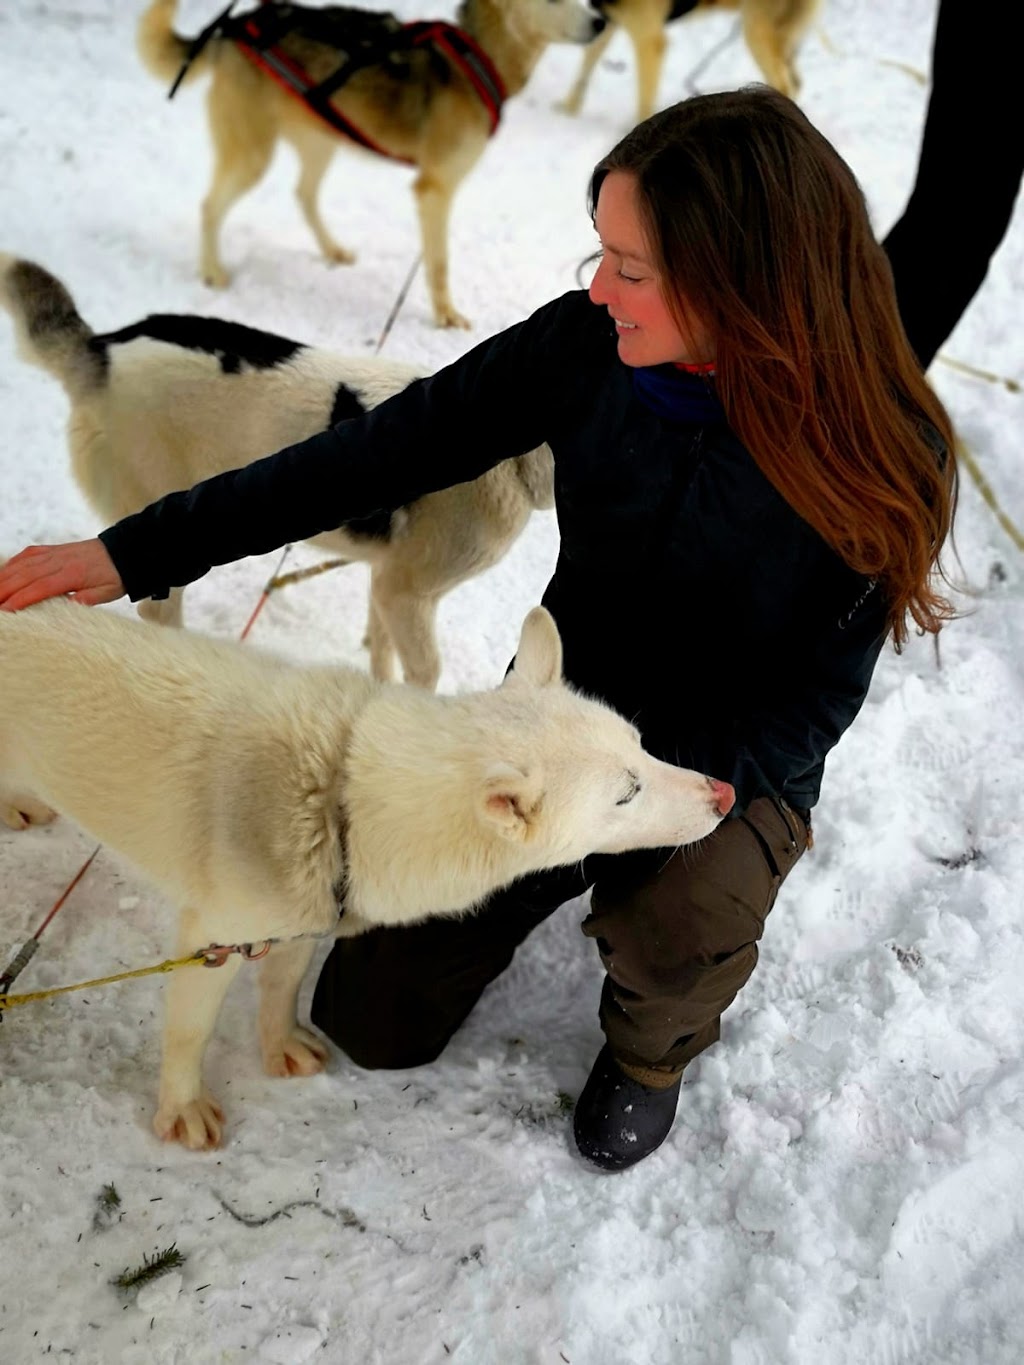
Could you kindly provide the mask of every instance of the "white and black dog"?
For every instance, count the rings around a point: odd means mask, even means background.
[[[70,398],[69,440],[73,477],[96,512],[109,525],[166,494],[267,455],[375,406],[420,376],[422,371],[386,358],[347,357],[221,319],[189,315],[156,315],[114,332],[96,335],[82,319],[65,287],[38,264],[0,254],[0,299],[14,319],[21,355],[57,376]],[[554,506],[551,452],[544,446],[520,458],[503,462],[478,479],[424,497],[389,515],[351,523],[316,538],[317,547],[371,567],[368,639],[373,676],[389,681],[397,653],[407,681],[433,690],[442,668],[434,627],[438,602],[453,587],[496,563],[522,531],[532,511]],[[174,589],[167,600],[140,603],[140,615],[163,624],[182,624],[182,590]]]

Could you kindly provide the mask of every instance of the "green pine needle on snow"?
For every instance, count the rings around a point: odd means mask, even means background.
[[[186,1257],[177,1250],[175,1243],[162,1251],[154,1253],[152,1258],[144,1256],[142,1266],[131,1269],[127,1268],[118,1276],[111,1282],[120,1289],[127,1290],[140,1287],[158,1278],[162,1275],[185,1264]]]

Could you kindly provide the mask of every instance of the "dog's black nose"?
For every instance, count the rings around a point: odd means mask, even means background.
[[[607,20],[603,17],[599,15],[595,15],[592,19],[593,37],[597,36],[607,27]]]

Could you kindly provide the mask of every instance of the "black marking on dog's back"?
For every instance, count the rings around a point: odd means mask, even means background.
[[[175,315],[157,314],[117,331],[91,337],[89,346],[106,361],[109,348],[141,338],[147,338],[212,355],[217,358],[224,373],[239,373],[243,367],[256,370],[276,368],[307,348],[303,344],[274,334],[221,319],[194,315]]]
[[[334,426],[341,422],[362,416],[367,409],[355,392],[344,385],[339,383],[335,391],[330,418],[330,425]]]

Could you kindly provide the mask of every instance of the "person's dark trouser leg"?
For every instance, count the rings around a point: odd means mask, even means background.
[[[893,271],[900,312],[909,342],[926,371],[984,280],[990,261],[1010,223],[1024,168],[1024,128],[1016,92],[1017,44],[995,40],[969,0],[941,0],[933,50],[930,94],[915,186],[904,213],[883,242]]]
[[[780,885],[807,847],[807,827],[796,813],[765,798],[753,801],[743,817],[723,822],[704,842],[677,850],[660,870],[639,882],[625,883],[613,867],[606,878],[599,875],[592,892],[592,910],[582,929],[597,942],[607,974],[601,1001],[600,1019],[615,1060],[627,1074],[647,1085],[665,1085],[702,1050],[719,1038],[719,1018],[752,973],[757,961],[757,944]]]
[[[312,1021],[356,1063],[367,1068],[404,1068],[434,1061],[473,1007],[487,985],[509,965],[516,949],[529,933],[562,904],[586,891],[587,881],[578,868],[563,868],[523,879],[495,894],[480,911],[460,918],[435,918],[413,925],[375,929],[357,937],[338,940],[326,960],[316,986],[311,1011]]]

